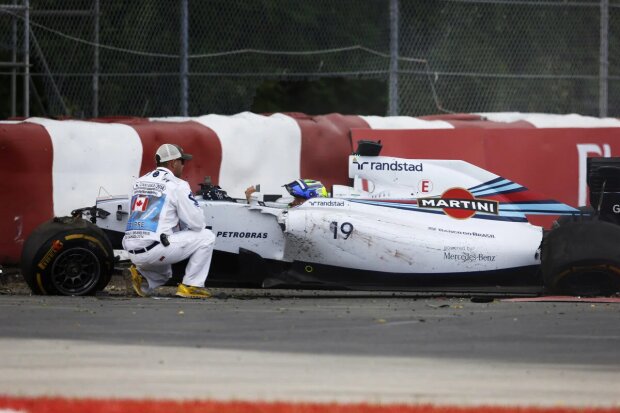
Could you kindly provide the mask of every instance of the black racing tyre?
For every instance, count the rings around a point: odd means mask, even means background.
[[[541,251],[541,268],[546,291],[555,294],[582,296],[608,296],[620,292],[620,226],[602,221],[595,221],[568,222],[550,231],[543,240]]]
[[[109,283],[113,270],[114,258],[111,244],[103,231],[88,221],[80,218],[63,217],[53,219],[42,224],[33,231],[24,244],[21,259],[21,269],[23,277],[34,294],[51,295],[89,295],[103,289]]]

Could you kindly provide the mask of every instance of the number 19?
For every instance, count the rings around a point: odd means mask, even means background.
[[[352,224],[348,222],[344,222],[339,227],[338,222],[334,221],[333,220],[330,224],[330,228],[333,233],[333,238],[336,239],[338,238],[338,229],[342,233],[345,240],[349,238],[349,237],[352,233],[354,228]]]

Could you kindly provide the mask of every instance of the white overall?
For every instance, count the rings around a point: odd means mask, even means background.
[[[188,183],[176,177],[167,168],[160,167],[141,177],[135,182],[132,194],[130,214],[122,246],[129,252],[129,257],[148,282],[150,290],[166,283],[172,274],[171,265],[190,257],[182,282],[187,285],[203,287],[210,267],[215,237],[212,232],[206,229],[202,210],[194,198]],[[170,245],[164,246],[161,242],[161,234],[166,234]]]

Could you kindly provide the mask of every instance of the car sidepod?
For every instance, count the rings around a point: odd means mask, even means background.
[[[479,218],[457,219],[441,213],[429,213],[394,202],[365,203],[359,200],[317,199],[291,209],[282,216],[285,232],[284,258],[294,263],[291,276],[298,276],[304,280],[356,287],[360,284],[380,286],[402,286],[423,284],[460,283],[466,284],[478,280],[482,283],[525,283],[538,282],[536,273],[540,263],[539,250],[543,233],[542,228],[527,223]]]

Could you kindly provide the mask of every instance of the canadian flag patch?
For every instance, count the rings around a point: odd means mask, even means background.
[[[135,200],[132,207],[132,211],[139,211],[143,212],[147,210],[148,201],[148,197],[146,196],[137,196]]]

